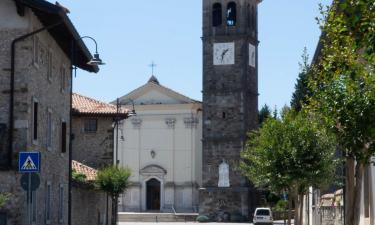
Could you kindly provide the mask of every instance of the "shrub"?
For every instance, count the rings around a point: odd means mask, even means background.
[[[85,174],[76,172],[77,171],[73,169],[72,174],[72,179],[75,181],[83,183],[86,181],[87,176]]]
[[[4,206],[9,199],[10,198],[10,194],[8,193],[0,193],[0,207]]]
[[[286,211],[288,206],[288,201],[286,200],[279,200],[276,204],[273,209],[275,211]]]
[[[204,215],[201,215],[197,217],[196,221],[200,223],[206,223],[210,221],[209,217]]]

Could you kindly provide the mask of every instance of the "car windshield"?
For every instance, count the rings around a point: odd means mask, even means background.
[[[262,210],[257,210],[256,215],[267,216],[271,215],[270,214],[270,211],[265,209],[260,209]]]

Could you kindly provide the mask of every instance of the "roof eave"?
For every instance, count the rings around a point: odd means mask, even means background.
[[[81,69],[91,72],[95,73],[99,72],[99,67],[86,64],[92,59],[92,56],[86,45],[85,45],[76,29],[69,18],[66,14],[63,9],[55,5],[44,0],[14,0],[17,4],[21,4],[33,10],[36,15],[44,26],[48,26],[60,21],[63,23],[58,27],[63,26],[64,31],[68,31],[69,36],[67,40],[62,40],[57,37],[61,37],[61,33],[56,27],[49,30],[48,31],[52,37],[53,37],[70,60],[72,61],[71,52],[72,52],[71,48],[73,40],[78,53],[76,56],[76,63],[73,64]],[[56,16],[56,18],[51,18],[51,14]],[[69,43],[61,43],[63,42],[71,42]],[[43,16],[42,14],[47,14]]]

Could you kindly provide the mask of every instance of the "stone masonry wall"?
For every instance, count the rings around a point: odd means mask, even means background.
[[[108,210],[108,213],[106,213],[107,205],[106,207],[107,198],[105,193],[100,192],[90,189],[88,189],[78,185],[74,185],[72,189],[72,199],[75,199],[72,202],[72,225],[104,225],[107,217],[110,224],[111,218],[111,210]],[[109,197],[108,204],[108,208],[111,209],[111,201]]]
[[[15,84],[15,108],[14,151],[12,156],[13,162],[13,170],[7,171],[0,171],[0,192],[7,192],[11,194],[10,202],[0,211],[7,213],[8,225],[18,225],[26,223],[26,212],[25,193],[20,187],[20,174],[16,171],[18,167],[18,151],[41,151],[41,184],[35,195],[35,210],[33,214],[36,224],[67,224],[68,218],[68,151],[61,153],[61,121],[67,122],[69,132],[70,90],[70,61],[50,35],[45,31],[16,44],[16,55]],[[0,123],[4,123],[9,128],[8,120],[9,116],[10,49],[12,40],[22,35],[43,27],[34,15],[31,10],[26,10],[26,15],[22,18],[27,21],[27,26],[21,29],[14,29],[0,25]],[[1,21],[21,18],[17,14],[14,1],[8,0],[0,1],[0,8],[8,7],[7,11],[14,17],[3,18],[4,14],[0,14]],[[34,141],[32,135],[33,101],[37,101],[39,105],[38,110],[38,139]],[[47,148],[47,115],[49,111],[52,116],[52,146]],[[52,56],[52,75],[49,80],[47,74],[48,68],[48,51]],[[47,186],[50,186],[50,205],[46,205],[47,191]],[[3,143],[1,147],[1,159],[8,148]],[[60,198],[62,202],[62,218],[59,218],[59,210]],[[35,37],[39,40],[37,49],[34,44]],[[34,47],[38,55],[38,62],[34,57]],[[50,210],[50,219],[46,218],[46,210]],[[61,70],[66,70],[63,79],[61,77]],[[65,81],[62,90],[62,80]]]
[[[105,117],[83,117],[73,116],[73,132],[74,136],[73,145],[73,159],[91,167],[98,169],[104,166],[113,164],[113,127],[112,129],[113,118]],[[85,119],[97,119],[97,132],[93,133],[88,133],[84,131],[84,125]]]

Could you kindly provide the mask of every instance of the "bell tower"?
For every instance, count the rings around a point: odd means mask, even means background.
[[[259,195],[239,170],[240,153],[244,149],[247,137],[246,133],[258,127],[258,43],[257,8],[261,0],[203,0],[203,129],[203,159],[202,188],[200,192],[200,214],[208,215],[217,220],[227,220],[231,215],[240,214],[249,217],[258,203]]]

